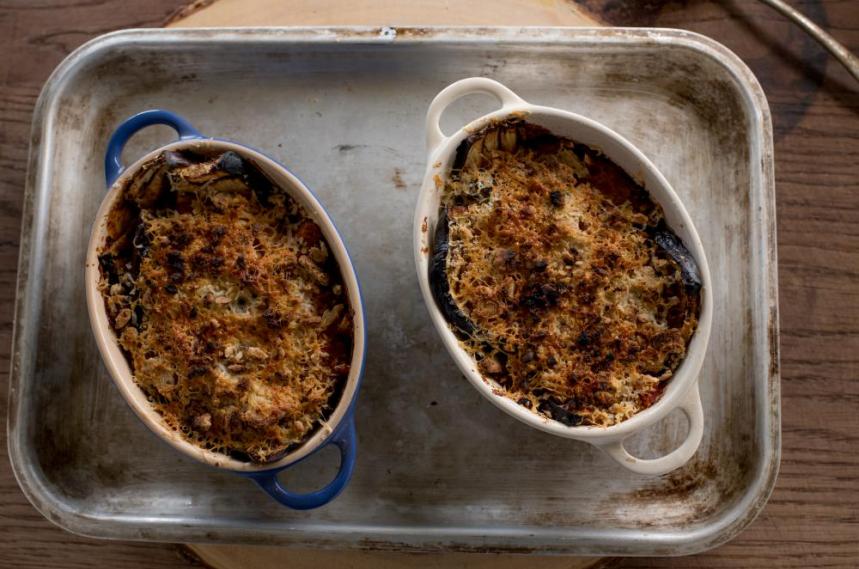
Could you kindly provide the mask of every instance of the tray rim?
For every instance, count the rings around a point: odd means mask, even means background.
[[[731,540],[757,517],[772,493],[779,468],[781,445],[778,295],[772,121],[765,94],[749,68],[729,48],[699,33],[665,28],[512,27],[386,27],[364,26],[320,27],[292,27],[132,29],[108,33],[88,41],[65,58],[46,81],[34,109],[25,186],[13,325],[7,425],[8,450],[14,475],[25,496],[44,517],[65,530],[88,537],[152,541],[233,542],[410,551],[455,551],[597,555],[687,555],[707,550]],[[752,224],[752,238],[760,241],[762,252],[756,260],[763,283],[755,298],[765,315],[766,330],[754,329],[755,338],[766,346],[766,379],[755,377],[755,383],[763,383],[763,395],[755,404],[762,459],[738,503],[729,510],[739,515],[723,515],[714,522],[666,536],[665,532],[645,530],[587,530],[574,533],[539,528],[540,535],[555,538],[545,543],[527,528],[504,528],[481,532],[469,527],[443,529],[374,526],[371,531],[345,525],[339,535],[311,525],[285,533],[261,532],[251,523],[197,526],[152,517],[147,520],[151,529],[141,527],[141,516],[83,514],[67,508],[41,477],[38,465],[28,464],[24,454],[25,434],[19,424],[22,396],[33,376],[23,377],[24,354],[31,354],[33,327],[26,317],[37,313],[42,283],[30,275],[40,275],[41,259],[33,258],[39,242],[37,230],[46,214],[40,189],[47,174],[46,150],[52,143],[51,121],[53,110],[67,83],[93,58],[116,48],[174,43],[190,44],[317,43],[493,44],[501,41],[521,44],[674,46],[691,50],[723,67],[751,112],[750,187],[760,187],[759,224]],[[612,531],[622,535],[620,544],[607,545],[606,534]]]

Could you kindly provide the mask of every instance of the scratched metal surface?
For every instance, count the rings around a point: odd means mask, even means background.
[[[684,554],[708,548],[730,539],[757,515],[775,482],[779,452],[778,344],[771,125],[764,95],[746,67],[722,46],[692,33],[662,30],[586,29],[350,29],[170,30],[121,32],[97,40],[70,56],[47,83],[35,116],[25,209],[10,402],[10,454],[22,490],[47,518],[74,532],[101,537],[173,541],[210,541],[412,550],[496,551],[593,554]],[[700,382],[707,426],[700,452],[686,467],[663,478],[644,478],[626,471],[591,446],[533,431],[485,402],[457,372],[431,327],[417,287],[410,245],[412,210],[424,168],[423,117],[430,99],[449,82],[474,74],[495,77],[532,102],[572,110],[606,123],[639,146],[658,166],[684,200],[704,242],[714,279],[715,322]],[[156,106],[177,111],[210,136],[234,139],[265,151],[296,171],[328,207],[349,246],[365,290],[369,338],[367,373],[358,405],[359,460],[352,484],[336,502],[314,512],[294,512],[278,506],[244,479],[189,461],[155,438],[128,410],[102,367],[87,321],[83,288],[84,248],[95,211],[103,195],[102,155],[111,130],[127,115]],[[670,450],[685,430],[679,413],[640,436],[630,447],[646,457]],[[283,476],[292,488],[320,486],[336,467],[334,453],[324,453]],[[449,131],[493,107],[492,100],[473,96],[452,107],[443,121]],[[126,151],[129,159],[171,138],[160,126],[137,136]]]

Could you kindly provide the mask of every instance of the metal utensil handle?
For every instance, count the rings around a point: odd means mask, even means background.
[[[320,490],[306,494],[294,493],[284,488],[279,482],[277,476],[281,470],[265,472],[251,475],[255,482],[267,493],[283,505],[296,510],[306,510],[320,507],[331,501],[342,491],[349,481],[354,470],[357,446],[354,419],[349,416],[348,423],[338,433],[333,436],[330,442],[336,444],[340,451],[341,459],[339,470],[334,480]]]
[[[105,175],[107,186],[111,187],[124,169],[121,159],[121,155],[124,147],[130,138],[139,131],[149,126],[156,125],[165,125],[174,129],[182,140],[197,138],[203,138],[202,134],[198,131],[186,120],[177,114],[164,110],[146,110],[128,118],[119,125],[110,138],[105,157]]]
[[[703,411],[697,383],[687,393],[679,408],[685,413],[690,423],[689,430],[685,439],[679,447],[670,453],[662,457],[654,459],[642,459],[634,457],[623,447],[623,440],[611,442],[601,446],[604,451],[626,468],[636,473],[648,475],[659,475],[668,473],[685,464],[697,451],[703,436]]]
[[[446,108],[455,101],[467,95],[477,93],[485,93],[493,96],[501,103],[503,108],[521,105],[527,103],[508,88],[500,83],[491,79],[482,77],[473,77],[457,81],[444,89],[434,98],[429,107],[426,118],[426,141],[428,153],[432,154],[447,138],[442,131],[439,124],[441,116]]]
[[[759,0],[775,9],[791,20],[827,49],[848,71],[855,79],[859,81],[859,59],[849,51],[846,47],[800,12],[781,0]]]

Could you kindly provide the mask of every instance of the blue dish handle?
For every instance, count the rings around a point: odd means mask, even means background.
[[[188,121],[176,114],[163,110],[148,110],[132,116],[119,125],[110,138],[105,157],[105,175],[107,186],[110,187],[124,170],[124,166],[121,162],[121,153],[128,140],[141,129],[154,125],[164,125],[169,126],[177,132],[180,140],[203,138],[202,134],[193,127]]]
[[[287,507],[298,510],[305,510],[317,508],[326,504],[335,498],[344,488],[351,478],[355,464],[357,446],[354,419],[350,416],[343,428],[331,438],[329,442],[336,444],[340,450],[341,460],[338,474],[333,481],[320,490],[305,494],[296,493],[289,491],[279,484],[277,477],[280,470],[264,472],[251,475],[255,482],[266,492],[276,500]]]

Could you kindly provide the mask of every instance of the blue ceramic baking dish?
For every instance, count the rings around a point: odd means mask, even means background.
[[[293,509],[310,509],[322,506],[336,497],[348,484],[354,469],[356,457],[356,436],[354,422],[354,409],[363,371],[366,352],[365,314],[358,279],[343,240],[327,212],[312,192],[284,166],[258,151],[240,144],[204,136],[182,117],[164,110],[149,110],[130,117],[118,127],[110,138],[105,159],[105,173],[108,190],[95,219],[87,251],[85,277],[88,309],[93,331],[103,360],[118,389],[136,414],[153,432],[183,454],[210,466],[250,478],[278,502]],[[105,241],[107,217],[127,182],[149,161],[162,152],[182,150],[210,153],[232,151],[251,161],[301,205],[321,230],[340,268],[353,314],[354,345],[350,371],[341,395],[326,422],[308,440],[273,463],[259,464],[241,460],[194,445],[166,425],[134,381],[129,365],[121,351],[109,322],[98,284],[101,278],[96,254]],[[286,490],[276,478],[280,472],[306,459],[329,444],[337,445],[341,456],[339,471],[334,479],[320,490],[304,494]],[[122,164],[121,153],[128,140],[140,130],[153,125],[167,125],[177,132],[178,140],[149,152],[127,168]]]

